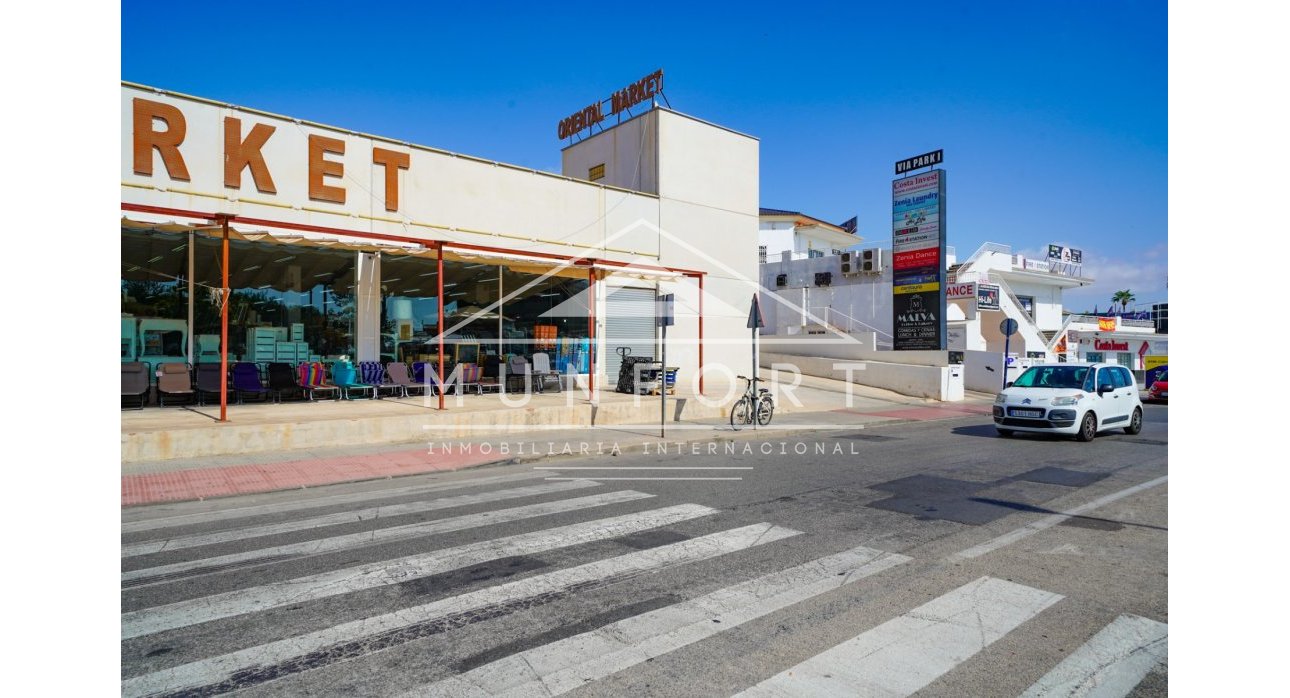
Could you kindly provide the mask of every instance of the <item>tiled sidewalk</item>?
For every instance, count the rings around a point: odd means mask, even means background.
[[[298,488],[336,483],[461,469],[498,460],[498,454],[450,454],[438,453],[431,456],[424,447],[419,449],[329,458],[316,458],[270,463],[248,464],[122,476],[122,506],[128,506],[173,501],[182,501]]]

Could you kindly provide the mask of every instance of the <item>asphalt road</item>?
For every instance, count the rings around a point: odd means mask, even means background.
[[[1088,444],[1048,437],[997,438],[987,417],[831,430],[796,436],[740,434],[730,443],[626,451],[619,455],[500,467],[228,499],[123,510],[122,695],[207,695],[239,689],[250,695],[540,695],[570,691],[577,695],[892,695],[965,696],[1070,695],[1097,685],[1102,695],[1156,696],[1167,693],[1167,406],[1150,405],[1142,434],[1107,433]]]

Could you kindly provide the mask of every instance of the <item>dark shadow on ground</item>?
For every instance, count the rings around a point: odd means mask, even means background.
[[[971,497],[971,501],[1027,512],[1043,514],[1061,514],[1063,513],[1042,507],[1017,502],[987,498]],[[1163,527],[1151,525],[1093,517],[1074,515],[1070,519],[1109,524],[1124,525],[1163,531],[1168,531],[1167,527]]]

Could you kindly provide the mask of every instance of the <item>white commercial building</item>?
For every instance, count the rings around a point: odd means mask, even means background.
[[[649,108],[563,148],[563,173],[544,172],[135,84],[121,84],[122,361],[217,363],[223,348],[230,362],[391,361],[484,365],[515,354],[548,353],[555,369],[612,387],[623,350],[656,356],[655,295],[676,294],[676,324],[669,329],[668,365],[678,366],[683,385],[727,382],[725,370],[700,378],[700,367],[744,367],[752,360],[745,322],[757,281],[758,140],[663,107]]]

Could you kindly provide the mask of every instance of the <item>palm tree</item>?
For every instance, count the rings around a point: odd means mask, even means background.
[[[1121,305],[1122,311],[1120,312],[1126,312],[1128,305],[1136,300],[1136,299],[1131,290],[1126,289],[1124,290],[1117,291],[1113,294],[1112,301],[1113,305],[1117,303]]]

